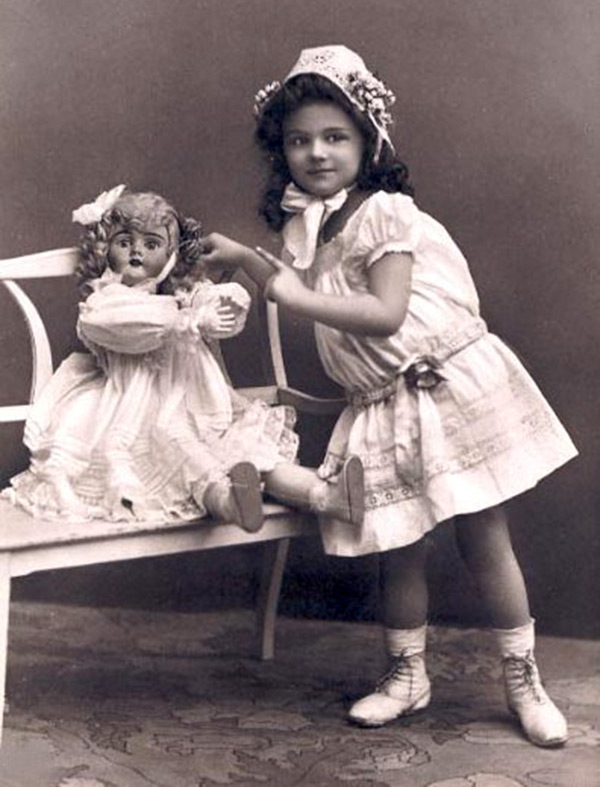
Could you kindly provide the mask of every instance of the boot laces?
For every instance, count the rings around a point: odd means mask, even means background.
[[[532,695],[534,701],[541,703],[545,701],[546,697],[532,652],[529,650],[525,656],[516,656],[510,655],[505,658],[505,664],[507,679],[514,694],[523,698],[528,695]]]
[[[412,657],[402,652],[398,657],[396,657],[393,663],[386,673],[382,676],[376,684],[376,690],[381,693],[386,693],[388,688],[393,684],[404,684],[410,694],[414,681],[414,669],[410,661]]]

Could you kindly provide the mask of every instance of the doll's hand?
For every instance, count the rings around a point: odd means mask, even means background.
[[[266,261],[273,268],[273,273],[266,283],[264,291],[266,297],[288,307],[293,307],[299,303],[306,295],[308,291],[296,272],[282,261],[273,255],[261,248],[257,246],[256,251],[262,259]]]
[[[197,326],[201,334],[207,338],[217,339],[226,338],[234,333],[236,327],[236,322],[239,311],[235,304],[228,298],[222,298],[218,301],[210,302],[195,310],[193,320]]]

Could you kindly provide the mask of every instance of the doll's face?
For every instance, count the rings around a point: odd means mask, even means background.
[[[108,259],[111,269],[118,273],[122,274],[122,283],[128,286],[134,286],[160,274],[169,259],[169,238],[167,228],[158,226],[140,229],[129,228],[117,225],[110,238],[108,249]]]
[[[327,101],[314,101],[302,105],[288,116],[284,123],[284,153],[292,178],[301,189],[315,196],[326,198],[355,183],[360,169],[365,143],[362,133],[346,112],[334,103]]]

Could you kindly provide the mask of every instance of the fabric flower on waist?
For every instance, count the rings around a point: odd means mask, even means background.
[[[401,368],[400,371],[404,378],[407,388],[415,390],[426,390],[435,388],[446,379],[439,371],[441,365],[439,361],[432,356],[413,356],[406,361]]]
[[[345,188],[330,197],[324,199],[308,194],[291,182],[286,188],[280,205],[284,211],[295,214],[285,225],[283,231],[283,237],[285,246],[294,258],[293,267],[302,270],[310,268],[314,261],[320,229],[330,215],[341,208],[348,198],[348,192]]]

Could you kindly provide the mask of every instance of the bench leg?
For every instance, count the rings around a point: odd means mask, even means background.
[[[261,658],[268,661],[274,657],[274,642],[276,618],[282,580],[290,544],[290,538],[284,538],[276,541],[265,543],[265,552],[261,582],[257,603],[258,622],[261,641]]]
[[[9,610],[10,600],[10,556],[3,553],[0,557],[0,744],[1,746],[5,704],[6,677],[8,636]]]

